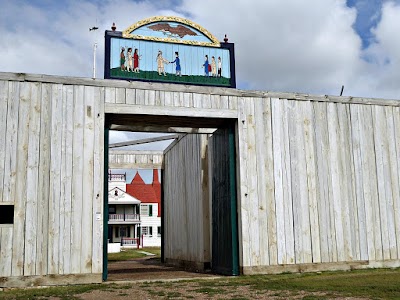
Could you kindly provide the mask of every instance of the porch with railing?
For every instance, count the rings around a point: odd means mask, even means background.
[[[109,223],[115,223],[134,222],[139,222],[140,220],[140,215],[138,214],[109,214]]]
[[[139,248],[140,246],[140,239],[138,238],[132,238],[122,237],[121,240],[121,247],[135,247]]]

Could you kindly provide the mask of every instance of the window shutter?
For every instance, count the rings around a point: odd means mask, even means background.
[[[154,206],[150,205],[149,206],[149,216],[152,216],[152,207]]]

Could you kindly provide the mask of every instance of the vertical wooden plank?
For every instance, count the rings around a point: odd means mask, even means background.
[[[258,198],[259,212],[258,216],[260,231],[260,265],[274,265],[278,264],[277,253],[276,219],[273,174],[274,174],[273,157],[272,137],[271,118],[271,106],[270,99],[259,99],[254,99],[255,107],[256,141],[257,139],[256,149],[258,169]]]
[[[304,103],[297,102],[289,103],[292,108],[289,113],[290,117],[289,125],[291,168],[292,179],[293,211],[294,217],[295,247],[296,263],[312,263],[311,239],[309,215],[309,210],[307,183],[303,178],[307,178],[306,169],[306,164],[304,146],[304,132],[303,128],[304,118],[303,107]]]
[[[210,94],[203,94],[201,107],[204,108],[209,108],[213,107],[211,105],[211,98]]]
[[[50,84],[42,83],[41,94],[40,144],[39,166],[38,189],[38,215],[37,234],[36,275],[43,275],[48,274],[48,237],[49,215],[50,183],[50,179],[51,143],[52,119],[51,115],[52,109],[52,85]]]
[[[238,104],[239,98],[236,96],[229,96],[229,109],[236,110],[238,109]]]
[[[93,174],[94,178],[93,213],[93,243],[92,266],[92,273],[99,274],[97,273],[102,273],[103,261],[103,218],[104,210],[103,212],[104,190],[103,186],[104,182],[103,176],[104,172],[104,88],[96,88],[95,92],[94,121],[94,167]]]
[[[311,102],[304,102],[303,131],[304,129],[304,144],[306,163],[306,168],[309,205],[310,232],[311,236],[312,262],[315,263],[320,263],[321,261],[320,229],[319,220],[319,210],[317,196],[317,178],[315,145],[314,134],[315,127],[313,106]]]
[[[108,103],[116,103],[116,88],[110,87],[106,87],[105,94],[105,102]],[[76,89],[78,86],[73,87]]]
[[[140,105],[144,105],[145,103],[145,91],[143,90],[137,89],[136,92],[136,104]]]
[[[217,109],[221,108],[221,96],[219,95],[210,95],[211,104],[211,108],[213,108]]]
[[[9,89],[9,81],[0,81],[0,108],[1,106],[0,115],[0,140],[3,141],[0,145],[0,202],[4,201],[3,200],[3,180],[5,176],[5,166],[6,148],[6,144],[7,116],[8,107]]]
[[[82,246],[81,251],[81,273],[91,273],[92,267],[93,223],[93,213],[94,191],[93,189],[94,179],[93,173],[94,169],[94,103],[99,99],[95,99],[95,87],[91,87],[85,86],[84,96],[85,104],[84,132],[83,161],[84,162],[83,169],[83,176],[84,198],[82,209],[82,237],[81,242]]]
[[[276,214],[276,225],[277,247],[277,264],[283,264],[288,263],[287,256],[288,251],[286,249],[285,236],[285,227],[284,206],[284,185],[283,154],[284,154],[283,145],[285,140],[283,134],[283,120],[284,108],[282,104],[284,100],[273,98],[271,99],[272,107],[272,117],[273,139],[273,147],[274,159],[273,157],[274,167],[275,195],[276,206],[275,210]],[[286,189],[290,190],[291,185],[287,185]],[[271,260],[270,264],[274,264]]]
[[[3,277],[7,277],[12,275],[12,255],[13,251],[12,247],[13,243],[13,228],[11,225],[10,227],[6,227],[0,228],[0,276]]]
[[[352,145],[354,161],[354,172],[356,204],[358,223],[359,248],[360,254],[359,259],[364,260],[368,260],[368,250],[367,239],[366,220],[365,205],[364,192],[364,186],[362,170],[362,159],[361,146],[360,127],[361,109],[360,105],[350,105],[351,118],[352,140]]]
[[[273,134],[272,129],[272,117],[271,98],[263,100],[263,108],[262,112],[264,123],[264,136],[265,150],[264,154],[265,158],[265,174],[265,197],[266,211],[268,215],[267,222],[268,231],[269,263],[270,265],[278,263],[277,238],[276,211],[275,206],[276,202],[275,195],[274,172]],[[262,260],[261,263],[266,265],[268,264],[267,257],[262,256]]]
[[[229,96],[221,96],[220,99],[220,107],[218,108],[225,109],[229,109]]]
[[[58,274],[59,270],[59,257],[60,211],[61,181],[61,168],[62,154],[61,150],[62,142],[63,107],[63,102],[62,85],[52,85],[52,91],[51,128],[51,145],[50,178],[50,187],[48,229],[48,274]]]
[[[337,106],[335,103],[328,103],[328,114],[330,117],[328,120],[328,125],[330,148],[330,155],[331,175],[333,194],[332,202],[333,210],[333,217],[335,229],[337,250],[338,256],[338,261],[346,261],[344,243],[342,213],[341,185],[340,178],[343,175],[340,151],[341,144],[340,143],[339,120]]]
[[[350,261],[354,259],[359,259],[359,248],[358,219],[355,206],[354,169],[354,165],[352,153],[352,145],[350,125],[350,117],[349,104],[336,104],[338,111],[339,128],[340,150],[339,154],[341,158],[340,160],[341,164],[340,168],[341,172],[340,181],[341,207],[342,211],[341,214],[342,218],[345,258],[346,261]]]
[[[386,185],[391,183],[390,176],[387,172],[388,168],[388,157],[386,152],[387,142],[385,138],[387,134],[386,118],[383,106],[372,106],[373,112],[374,136],[376,160],[377,178],[378,192],[377,207],[379,212],[379,216],[381,232],[383,256],[383,260],[390,259],[389,233],[388,222],[388,218],[386,208],[386,202],[391,200],[392,196]]]
[[[23,82],[21,84],[21,88],[19,98],[18,129],[17,162],[16,187],[15,196],[13,235],[12,270],[12,276],[22,276],[24,267],[24,255],[25,233],[26,202],[27,182],[28,152],[29,127],[30,125],[29,114],[31,99],[31,83]]]
[[[116,88],[116,101],[114,102],[121,104],[125,104],[126,102],[126,89],[124,88]]]
[[[177,107],[181,106],[180,99],[180,92],[173,92],[173,102],[172,100],[173,106]]]
[[[74,86],[64,86],[64,96],[63,105],[64,109],[63,116],[64,120],[63,124],[62,143],[61,193],[60,212],[60,237],[62,237],[62,242],[60,239],[60,264],[59,268],[60,274],[71,274],[71,233],[72,219],[71,221],[72,213],[72,180],[73,172],[72,174],[73,162],[73,134],[74,126],[73,122],[74,118]]]
[[[379,245],[380,234],[379,229],[375,228],[374,205],[373,206],[374,201],[377,201],[376,172],[374,141],[374,135],[372,121],[371,106],[362,106],[361,109],[360,119],[361,123],[360,130],[360,142],[362,158],[362,169],[365,206],[368,250],[368,256],[369,260],[374,260],[381,259],[382,255],[381,245]]]
[[[17,168],[17,155],[18,133],[18,118],[19,104],[20,82],[10,82],[9,85],[8,98],[7,121],[5,145],[5,150],[4,173],[5,175],[3,179],[3,201],[11,202],[15,202],[15,191]]]
[[[193,94],[193,107],[198,108],[202,108],[202,104],[203,96],[202,94],[194,93]]]
[[[394,119],[396,112],[395,108],[390,106],[384,106],[385,113],[386,125],[386,136],[385,151],[387,163],[385,177],[390,180],[385,181],[385,187],[388,192],[386,204],[388,227],[390,254],[390,259],[398,259],[397,246],[400,241],[397,237],[396,232],[396,221],[400,219],[397,219],[395,214],[396,208],[395,204],[396,200],[400,195],[399,183],[398,162],[396,155],[396,137]]]
[[[36,275],[37,248],[38,222],[38,195],[39,170],[40,146],[40,129],[41,107],[41,87],[39,83],[31,83],[31,99],[29,117],[28,140],[28,152],[29,154],[27,160],[27,179],[25,195],[26,199],[26,224],[25,229],[24,270],[24,276]]]
[[[191,93],[183,93],[183,106],[186,107],[193,107],[193,94]]]
[[[257,178],[258,167],[256,150],[256,146],[259,141],[256,141],[255,122],[255,111],[253,98],[246,98],[244,107],[247,120],[247,153],[248,157],[247,161],[248,183],[248,194],[247,198],[249,210],[249,228],[251,233],[250,237],[251,249],[251,266],[255,266],[260,265],[260,242],[259,237],[260,237],[258,220],[259,210],[258,197],[259,199],[258,190],[259,179]]]
[[[173,97],[172,92],[163,92],[164,94],[164,101],[163,105],[168,106],[172,106],[173,101]]]
[[[331,226],[331,221],[329,211],[329,204],[332,198],[332,192],[330,176],[329,159],[328,160],[330,147],[329,146],[327,116],[327,103],[319,102],[313,103],[314,109],[315,142],[315,150],[317,170],[317,184],[316,189],[319,209],[318,211],[319,217],[320,239],[321,262],[330,262],[335,261],[332,254],[336,252],[333,241],[335,241],[335,232],[330,230]]]
[[[163,106],[164,104],[164,92],[162,91],[155,91],[155,104],[153,105],[159,106]]]
[[[247,150],[248,146],[247,126],[246,101],[243,97],[238,100],[239,119],[238,122],[238,150],[239,148],[238,157],[240,157],[239,168],[239,181],[240,191],[239,200],[240,206],[241,234],[240,238],[242,242],[242,250],[240,259],[243,267],[247,266],[251,266],[251,243],[250,238],[253,233],[250,230],[250,216],[248,182],[248,154]]]
[[[72,185],[71,214],[71,273],[80,273],[81,267],[82,231],[82,213],[85,190],[83,185],[84,147],[83,149],[85,110],[86,109],[85,102],[84,86],[74,86],[74,114],[73,118],[74,122],[72,147],[73,151]]]
[[[400,259],[400,192],[395,192],[400,189],[399,185],[398,187],[399,177],[398,167],[400,160],[400,107],[393,107],[393,122],[395,137],[394,141],[396,146],[391,149],[393,150],[395,149],[393,161],[397,161],[397,165],[392,163],[391,173],[393,174],[394,182],[396,182],[397,186],[394,187],[393,202],[393,211],[395,222],[395,231],[397,246],[397,258]]]
[[[127,88],[126,91],[126,104],[136,104],[137,102],[136,96],[137,97],[136,93],[136,89]]]
[[[154,106],[156,102],[155,97],[156,99],[156,92],[152,90],[145,90],[145,94],[144,96],[145,100],[145,104],[148,105]]]

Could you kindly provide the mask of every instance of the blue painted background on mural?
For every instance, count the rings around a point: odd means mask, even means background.
[[[141,58],[139,61],[139,69],[145,71],[157,71],[157,63],[156,59],[159,50],[162,51],[162,56],[171,63],[175,58],[175,52],[179,53],[182,75],[204,75],[204,69],[203,65],[205,61],[205,55],[208,55],[208,61],[211,65],[212,56],[214,56],[218,69],[218,57],[221,57],[222,68],[221,77],[230,78],[230,54],[228,49],[224,49],[212,47],[206,47],[180,44],[176,44],[129,39],[117,38],[111,38],[110,61],[110,65],[111,69],[116,68],[120,66],[120,55],[122,46],[125,49],[126,67],[128,62],[127,53],[128,48],[132,48],[132,55],[136,47],[138,49],[138,53]],[[164,67],[167,73],[175,74],[175,64],[165,64]]]

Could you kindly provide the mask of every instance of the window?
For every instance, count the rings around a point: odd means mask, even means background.
[[[0,224],[13,224],[14,214],[14,205],[0,205]]]
[[[152,216],[153,214],[153,210],[152,208],[153,206],[149,204],[142,204],[141,207],[141,215],[146,216]]]
[[[152,230],[153,228],[152,227],[144,226],[145,227],[141,227],[142,232],[141,233],[145,236],[150,236],[150,238],[153,234],[153,230]]]
[[[157,229],[157,236],[160,237],[161,237],[161,226],[158,226]]]
[[[116,212],[116,205],[109,205],[109,214],[115,214]]]

